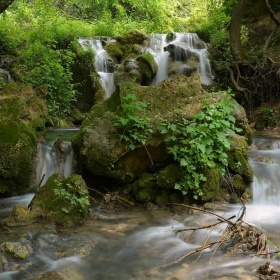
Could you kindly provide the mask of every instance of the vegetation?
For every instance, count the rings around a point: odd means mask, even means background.
[[[149,137],[158,131],[165,136],[165,140],[168,149],[173,156],[174,160],[179,163],[182,168],[182,177],[181,181],[176,183],[174,187],[179,190],[184,194],[191,193],[195,199],[199,199],[203,194],[201,186],[201,182],[207,180],[203,172],[207,169],[213,169],[218,170],[221,175],[225,175],[225,168],[228,164],[227,149],[231,148],[229,137],[241,130],[235,127],[235,119],[232,115],[233,108],[237,105],[233,101],[229,94],[221,92],[213,94],[212,98],[205,100],[200,112],[195,116],[193,120],[189,120],[176,114],[167,119],[159,119],[157,126],[151,123],[151,119],[146,116],[146,108],[149,106],[144,102],[138,101],[136,96],[131,92],[129,92],[121,105],[123,115],[114,125],[120,129],[120,136],[121,140],[125,140],[130,148],[134,150],[136,146],[142,145],[146,145]]]

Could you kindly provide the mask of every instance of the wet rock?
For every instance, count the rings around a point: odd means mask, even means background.
[[[28,247],[25,245],[21,243],[17,242],[8,242],[1,245],[1,250],[7,254],[9,256],[14,259],[26,259],[30,253]]]
[[[2,225],[10,227],[21,226],[29,225],[37,221],[38,219],[38,215],[35,213],[30,211],[27,206],[21,205],[15,205],[10,216],[6,218],[4,218],[1,222]]]
[[[35,213],[36,215],[47,219],[52,222],[58,227],[62,229],[71,228],[82,224],[86,219],[88,214],[89,204],[88,192],[86,184],[80,175],[75,174],[65,179],[61,174],[53,174],[48,180],[45,185],[39,188],[31,202],[31,213]]]
[[[46,272],[36,277],[35,280],[66,280],[67,278],[62,274],[56,271],[50,271]]]
[[[3,86],[0,92],[0,131],[1,135],[0,140],[0,193],[5,193],[10,195],[21,194],[31,188],[35,180],[35,174],[34,170],[35,160],[35,155],[37,147],[37,136],[42,135],[45,131],[45,124],[49,119],[48,111],[45,100],[46,90],[43,86],[34,90],[30,85],[11,82]]]

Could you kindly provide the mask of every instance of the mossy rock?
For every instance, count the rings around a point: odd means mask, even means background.
[[[231,138],[231,146],[229,150],[227,151],[228,157],[228,165],[232,173],[241,175],[243,179],[246,184],[251,183],[253,180],[253,172],[251,166],[249,165],[248,158],[248,146],[245,137],[237,135],[235,137]]]
[[[23,226],[29,225],[37,221],[39,215],[36,213],[30,211],[27,206],[23,205],[15,205],[10,216],[6,218],[4,218],[1,222],[1,224],[8,227]]]
[[[26,245],[19,242],[9,242],[1,244],[1,250],[4,252],[10,257],[14,259],[26,259],[30,253],[28,248]]]
[[[169,195],[170,195],[169,191],[165,190],[162,190],[161,194],[157,195],[155,201],[156,204],[162,207],[166,206],[167,203],[169,203]]]
[[[66,277],[59,272],[55,271],[50,271],[46,272],[36,277],[35,280],[63,280],[70,279]]]
[[[201,198],[204,202],[215,201],[219,201],[221,198],[221,192],[220,185],[221,175],[219,171],[215,169],[206,169],[208,170],[204,170],[203,173],[206,178],[206,180],[205,181],[201,183],[201,187],[203,194],[201,197]]]
[[[141,188],[146,188],[144,187],[152,188],[156,186],[156,178],[154,174],[150,173],[144,173],[138,181],[138,187]]]
[[[162,170],[158,172],[157,181],[157,185],[159,188],[170,189],[174,189],[175,183],[179,182],[182,178],[182,168],[177,164],[173,164],[169,165]]]
[[[144,54],[137,57],[136,60],[138,63],[139,71],[141,74],[141,84],[144,85],[150,85],[152,81],[152,79],[156,74],[158,70],[158,67],[156,62],[152,54],[148,53],[146,54]]]
[[[45,185],[39,188],[34,197],[31,203],[31,211],[51,221],[59,228],[65,229],[74,227],[82,224],[86,220],[88,212],[89,206],[88,190],[86,184],[80,175],[75,174],[70,177],[65,179],[61,174],[53,174],[48,180]]]
[[[156,197],[161,194],[160,190],[154,188],[150,188],[146,187],[147,188],[134,188],[133,187],[132,192],[136,200],[140,202],[145,202],[149,201],[151,202],[155,201]]]
[[[10,195],[22,194],[32,187],[35,180],[34,166],[37,144],[37,138],[42,136],[46,129],[44,124],[50,121],[45,100],[46,92],[46,87],[42,86],[34,90],[31,85],[11,82],[4,86],[0,92],[0,177],[1,186],[0,193],[6,193]]]
[[[137,31],[132,31],[128,33],[121,36],[115,37],[116,41],[112,42],[105,46],[105,49],[110,57],[111,58],[112,58],[115,63],[121,63],[124,59],[129,57],[131,55],[137,55],[141,54],[142,51],[140,45],[142,45],[147,38],[147,36]]]

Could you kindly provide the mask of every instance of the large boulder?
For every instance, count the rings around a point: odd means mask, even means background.
[[[211,99],[212,95],[202,89],[198,74],[190,77],[180,76],[168,79],[153,87],[144,87],[132,82],[120,84],[116,92],[105,103],[94,106],[83,123],[78,134],[73,139],[72,144],[78,156],[81,165],[95,175],[115,179],[128,187],[139,201],[144,201],[148,198],[152,201],[171,201],[171,197],[174,192],[172,188],[176,182],[181,180],[179,164],[174,161],[166,146],[163,135],[155,131],[148,136],[146,145],[136,145],[135,149],[131,149],[126,141],[120,139],[120,134],[125,132],[118,129],[115,124],[122,116],[120,105],[124,103],[128,93],[133,93],[139,101],[149,105],[146,111],[146,117],[151,119],[152,126],[156,127],[161,120],[173,120],[174,116],[182,116],[191,121],[201,109],[207,97],[210,103],[218,100]],[[243,107],[234,112],[239,125],[242,129],[242,148],[233,144],[230,150],[231,154],[242,152],[245,162],[239,158],[230,156],[230,160],[237,161],[240,168],[236,169],[234,164],[230,166],[232,173],[239,174],[247,183],[251,181],[252,174],[246,162],[247,156],[247,144],[245,135],[250,135],[250,130]],[[202,186],[205,194],[203,198],[206,202],[219,198],[224,192],[220,187],[221,176],[215,170],[210,170],[204,172],[208,182]],[[176,200],[180,191],[175,191]]]
[[[33,89],[31,85],[11,82],[4,86],[0,92],[0,144],[0,194],[3,193],[11,195],[24,193],[31,188],[35,178],[34,165],[36,157],[37,137],[39,137],[45,132],[45,125],[49,120],[48,112],[45,100],[46,92],[46,88],[44,87]]]

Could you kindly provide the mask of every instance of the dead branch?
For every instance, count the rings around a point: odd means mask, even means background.
[[[218,222],[206,226],[198,227],[191,227],[177,230],[176,233],[179,233],[189,231],[190,234],[185,242],[189,242],[196,232],[200,230],[208,230],[208,233],[204,240],[203,245],[198,247],[184,255],[178,259],[161,267],[162,268],[167,268],[175,265],[181,262],[181,261],[194,254],[199,253],[199,254],[196,260],[200,258],[205,249],[213,247],[213,251],[209,261],[210,264],[212,260],[219,248],[226,244],[231,247],[227,249],[227,252],[235,254],[243,253],[244,254],[252,254],[256,256],[267,254],[266,250],[268,250],[266,243],[267,238],[264,232],[257,228],[243,221],[246,213],[246,208],[244,200],[241,197],[242,206],[237,217],[234,215],[228,218],[226,218],[213,212],[200,208],[183,204],[172,204],[174,205],[181,206],[206,213],[211,215],[217,217]],[[212,231],[221,225],[227,225],[216,241],[208,242]],[[233,221],[234,217],[237,220]]]

